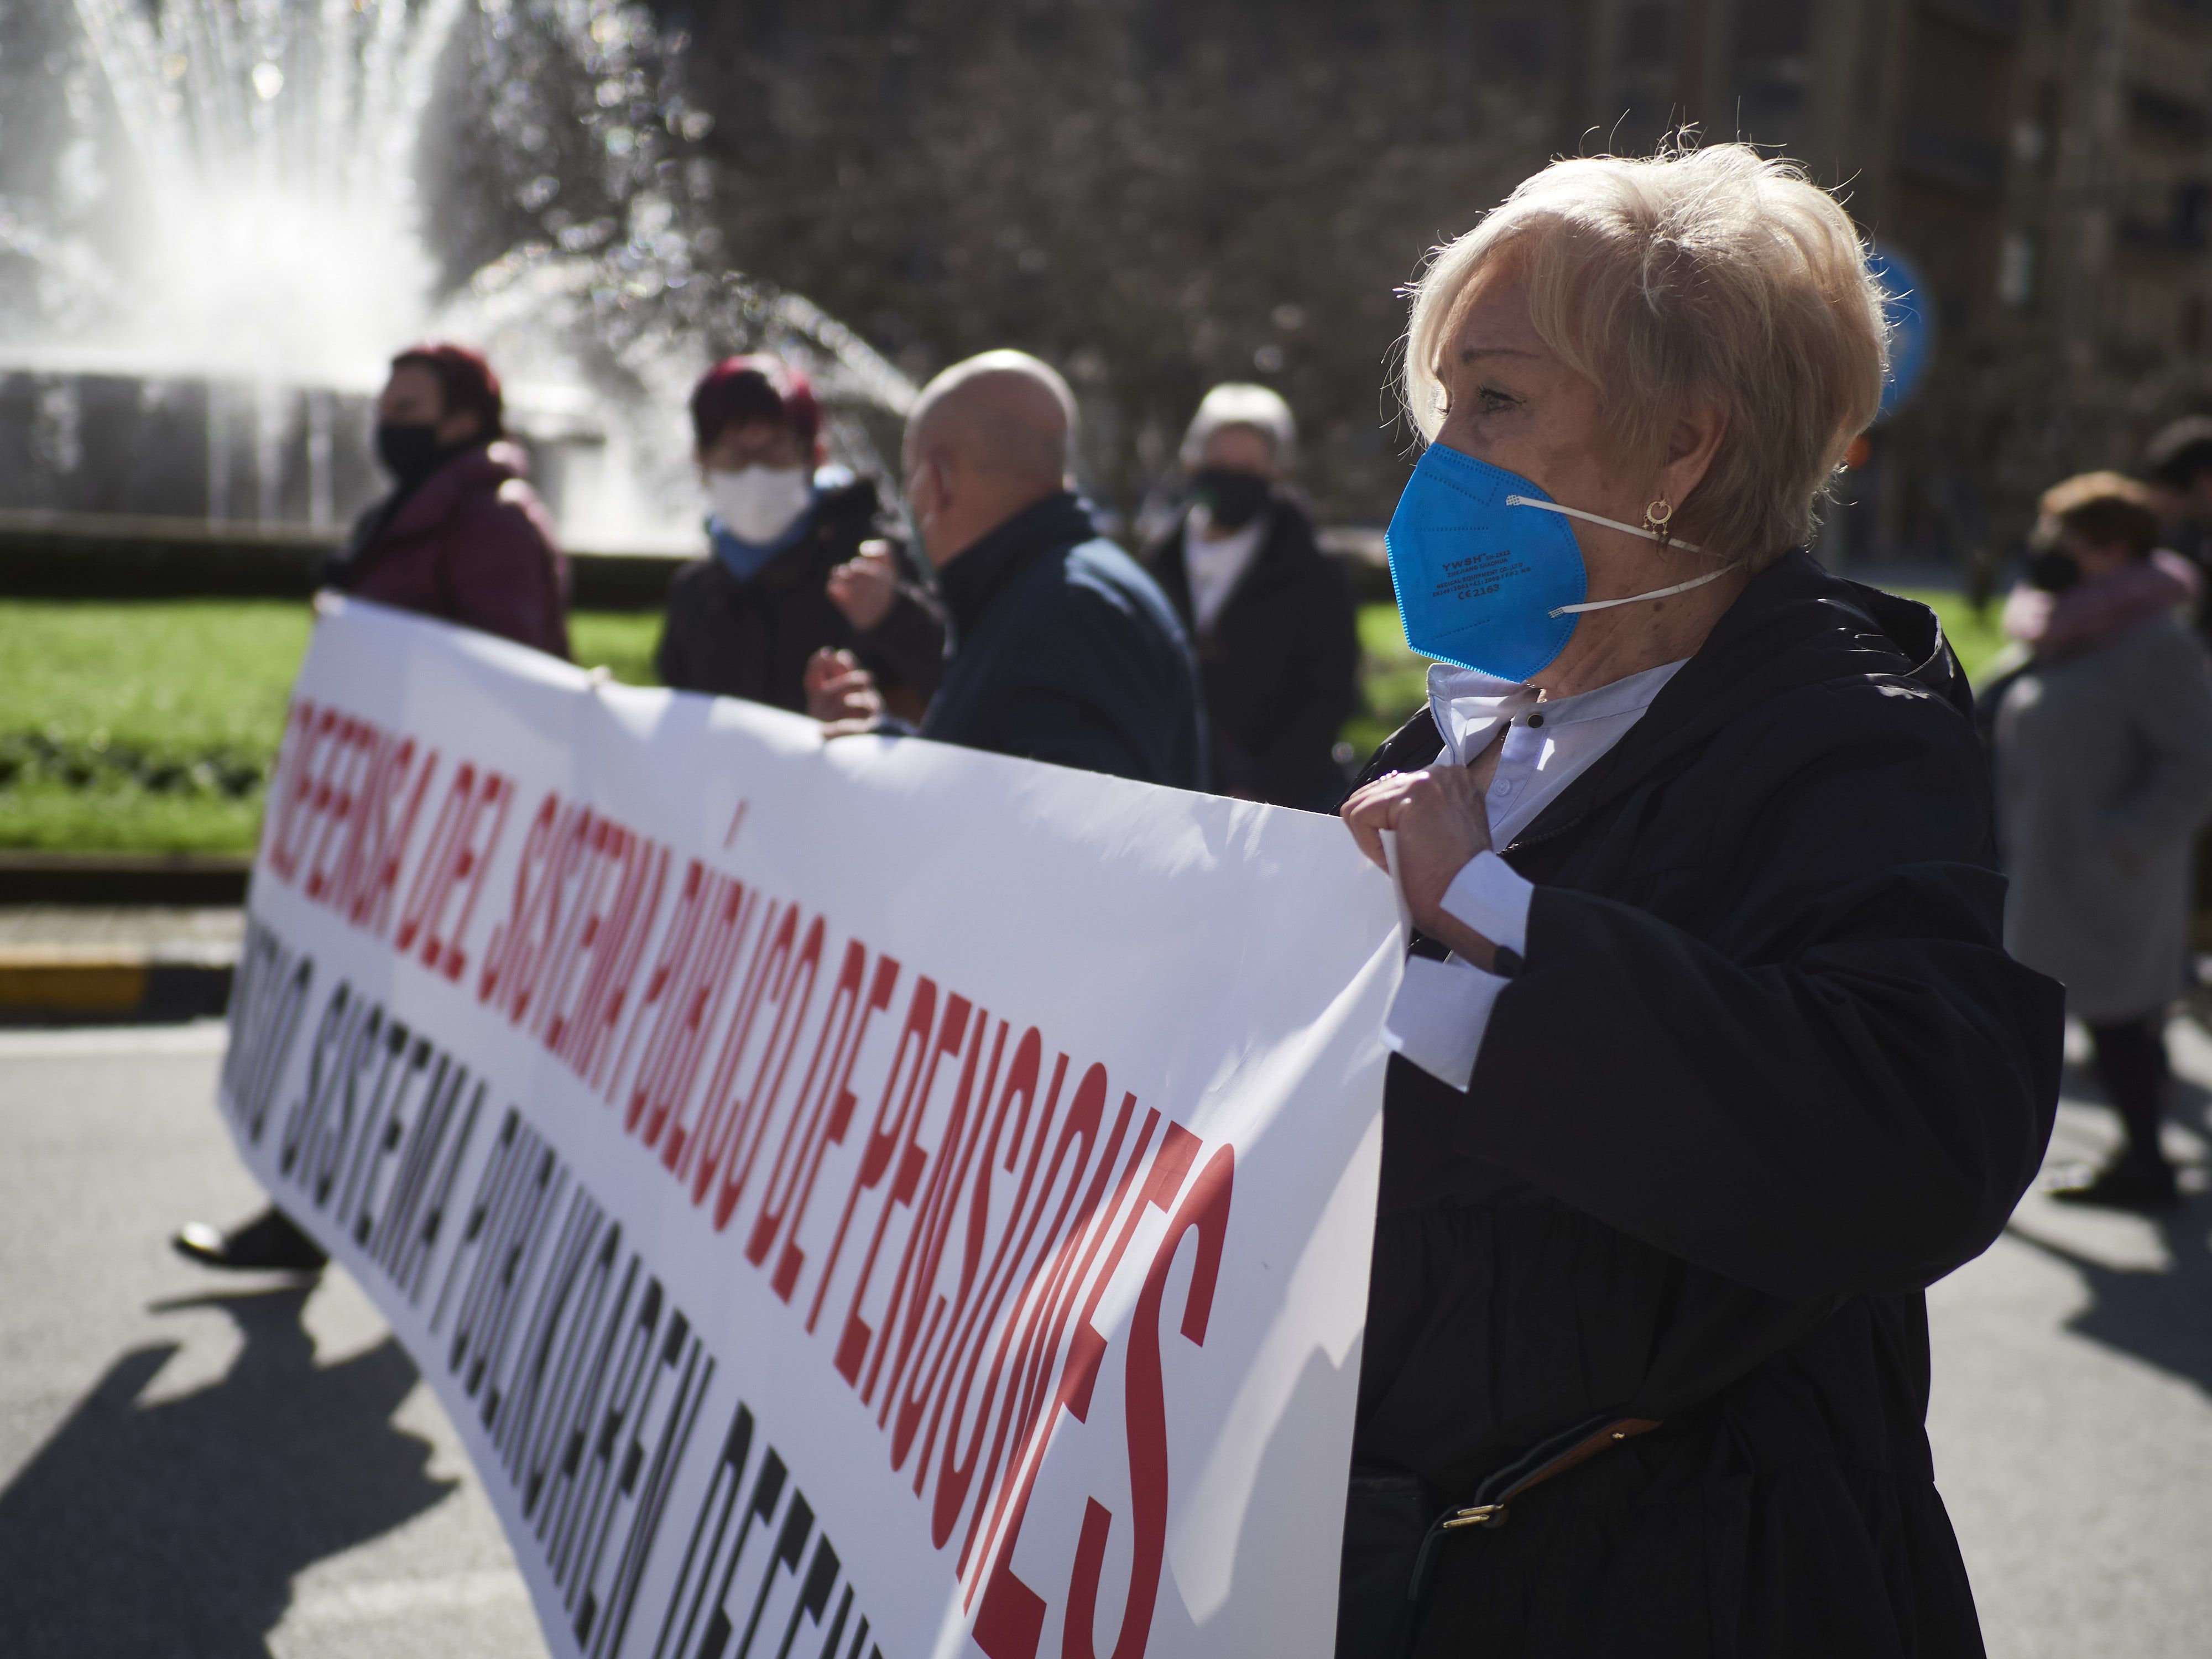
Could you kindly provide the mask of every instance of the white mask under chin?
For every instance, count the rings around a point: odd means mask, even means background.
[[[714,513],[725,528],[741,541],[757,545],[771,543],[785,533],[813,501],[811,471],[803,465],[778,469],[754,466],[734,471],[710,471],[706,477],[706,490]]]

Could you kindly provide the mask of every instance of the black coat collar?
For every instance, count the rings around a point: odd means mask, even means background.
[[[1682,671],[1671,679],[1623,739],[1560,793],[1516,839],[1516,846],[1551,837],[1665,767],[1697,750],[1717,728],[1751,706],[1803,685],[1858,675],[1881,675],[1910,682],[1949,702],[1972,724],[1972,699],[1966,680],[1933,611],[1921,604],[1832,575],[1803,550],[1795,549],[1754,577]],[[1443,744],[1426,704],[1377,750],[1353,787],[1393,771],[1416,769],[1433,762]]]
[[[1033,503],[983,535],[938,570],[939,588],[958,633],[971,634],[993,602],[1039,554],[1092,539],[1097,532],[1085,503],[1071,491],[1061,490]]]

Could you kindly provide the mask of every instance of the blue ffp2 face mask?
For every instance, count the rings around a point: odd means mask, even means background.
[[[1718,578],[1727,567],[1681,583],[1624,599],[1588,602],[1586,567],[1567,518],[1577,518],[1693,552],[1694,545],[1555,502],[1528,479],[1441,445],[1431,444],[1415,468],[1386,532],[1388,562],[1408,644],[1419,653],[1506,680],[1525,682],[1559,657],[1584,612],[1680,592]]]

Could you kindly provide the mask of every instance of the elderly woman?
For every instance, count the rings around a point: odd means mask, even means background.
[[[1343,573],[1316,545],[1312,522],[1285,482],[1295,453],[1297,427],[1281,396],[1262,385],[1224,382],[1206,392],[1191,422],[1180,452],[1192,495],[1188,507],[1143,555],[1194,644],[1207,719],[1212,781],[1216,792],[1317,811],[1333,811],[1343,796],[1347,775],[1334,754],[1341,726],[1357,707],[1359,651],[1353,602]]]
[[[1826,574],[1803,550],[1823,484],[1876,410],[1885,368],[1881,301],[1846,216],[1796,169],[1731,144],[1689,154],[1557,162],[1431,261],[1413,295],[1404,395],[1429,444],[1390,527],[1390,560],[1409,641],[1434,658],[1429,706],[1381,749],[1342,814],[1369,855],[1394,870],[1419,933],[1391,1020],[1383,1167],[1347,1518],[1341,1654],[1948,1656],[1982,1652],[1972,1597],[1933,1478],[1924,1424],[1930,1364],[1923,1288],[1985,1249],[2039,1166],[2057,1097],[2061,991],[2005,955],[1988,791],[1964,680],[1929,611]]]
[[[2160,526],[2145,486],[2109,472],[2081,475],[2052,488],[2040,501],[2039,551],[2007,608],[2006,628],[2034,654],[1999,694],[1995,724],[1999,837],[2012,887],[2006,941],[2018,957],[2066,984],[2069,1011],[2088,1028],[2095,1069],[2126,1132],[2123,1148],[2090,1180],[2053,1194],[2069,1201],[2136,1210],[2170,1208],[2178,1200],[2175,1172],[2160,1144],[2166,1008],[2183,994],[2192,840],[2212,811],[2212,669],[2201,641],[2179,617],[2198,592],[2195,568],[2155,545]]]

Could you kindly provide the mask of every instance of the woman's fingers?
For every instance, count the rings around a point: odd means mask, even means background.
[[[1380,867],[1388,870],[1389,865],[1381,838],[1381,831],[1393,827],[1404,809],[1407,782],[1419,775],[1393,773],[1363,787],[1346,800],[1339,811],[1359,848]]]
[[[1382,868],[1390,867],[1382,843],[1382,830],[1396,832],[1400,882],[1418,922],[1431,915],[1454,876],[1471,858],[1490,844],[1487,817],[1480,791],[1465,767],[1439,764],[1415,773],[1391,775],[1362,788],[1346,803],[1340,813],[1361,849]]]
[[[1443,896],[1461,870],[1490,844],[1487,817],[1480,793],[1465,768],[1440,765],[1429,769],[1416,789],[1410,791],[1394,826],[1397,832],[1398,872],[1403,894],[1417,924],[1431,930],[1437,921]]]
[[[1464,766],[1435,766],[1423,775],[1437,799],[1435,804],[1448,811],[1471,815],[1476,806],[1476,795],[1470,772]]]

